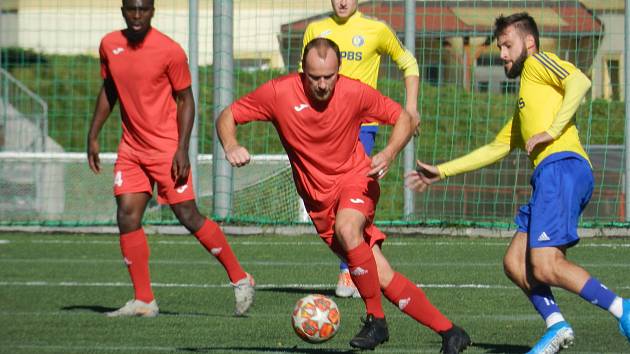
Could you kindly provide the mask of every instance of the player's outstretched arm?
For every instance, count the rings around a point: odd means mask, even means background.
[[[373,176],[379,179],[383,178],[397,154],[402,150],[414,133],[419,123],[418,117],[413,117],[404,110],[402,110],[399,117],[393,127],[388,143],[383,150],[373,156],[372,160],[371,169],[368,173],[369,176]]]
[[[242,167],[250,162],[250,155],[246,148],[240,145],[239,145],[236,134],[236,125],[230,106],[222,111],[216,123],[217,134],[225,152],[226,158],[231,165],[235,167]]]
[[[117,100],[117,93],[113,81],[106,79],[98,95],[90,127],[87,138],[87,158],[90,169],[95,173],[99,173],[101,168],[99,155],[100,151],[100,146],[98,140],[98,136],[103,125],[109,116]]]
[[[177,185],[186,183],[190,170],[190,164],[188,152],[189,148],[189,143],[194,121],[195,108],[194,97],[192,93],[192,89],[190,87],[175,92],[175,97],[177,104],[177,111],[178,133],[179,138],[178,147],[173,157],[171,173],[173,180],[175,180]]]

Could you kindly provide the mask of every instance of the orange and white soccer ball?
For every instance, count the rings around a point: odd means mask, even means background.
[[[339,328],[340,324],[340,313],[337,305],[333,300],[323,295],[317,294],[311,294],[299,300],[296,304],[292,314],[292,326],[297,335],[302,339],[310,343],[320,343],[329,340],[335,335]]]

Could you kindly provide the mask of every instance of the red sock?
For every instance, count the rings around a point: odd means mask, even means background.
[[[231,282],[234,283],[246,277],[246,274],[242,268],[227,241],[225,236],[221,230],[218,224],[208,219],[207,218],[203,225],[194,235],[205,248],[222,264],[226,271]]]
[[[436,332],[441,332],[451,329],[453,325],[449,319],[445,316],[433,305],[429,301],[423,291],[400,273],[394,273],[394,277],[384,292],[385,297],[403,312],[422,324],[430,328]]]
[[[347,251],[346,256],[351,277],[359,292],[365,304],[367,314],[371,314],[377,318],[383,318],[385,317],[381,301],[381,291],[378,276],[376,263],[372,251],[367,243],[363,242],[357,247],[351,250]]]
[[[154,299],[151,286],[149,267],[149,258],[150,252],[148,246],[146,235],[142,228],[125,234],[120,234],[120,245],[123,257],[128,269],[135,293],[135,299],[148,303]]]

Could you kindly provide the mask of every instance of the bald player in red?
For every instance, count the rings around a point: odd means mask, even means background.
[[[146,235],[141,224],[144,211],[152,195],[154,185],[157,185],[158,202],[169,205],[178,219],[223,266],[234,288],[236,301],[235,315],[244,315],[251,305],[254,297],[254,280],[240,265],[218,224],[200,214],[195,203],[188,153],[190,136],[194,119],[194,100],[191,89],[191,78],[185,53],[177,43],[150,25],[154,10],[153,0],[123,0],[121,10],[128,28],[106,34],[100,45],[101,74],[104,82],[97,99],[87,142],[87,155],[90,168],[97,174],[100,170],[98,134],[119,99],[123,128],[123,132],[114,169],[114,182],[113,189],[117,204],[117,222],[120,233],[120,247],[134,287],[134,298],[118,310],[106,313],[109,317],[126,316],[155,317],[159,312],[151,286],[149,271],[149,250]]]
[[[229,162],[236,167],[246,165],[251,159],[246,148],[240,145],[236,137],[237,125],[253,121],[268,121],[274,125],[289,157],[295,184],[318,234],[331,250],[348,263],[351,275],[365,304],[367,316],[362,329],[349,343],[354,348],[373,349],[390,338],[381,301],[381,294],[409,316],[443,336],[443,353],[458,353],[470,343],[468,336],[462,329],[454,325],[430,303],[422,290],[401,274],[394,271],[380,249],[385,237],[372,222],[380,193],[378,180],[386,174],[395,157],[411,138],[419,122],[403,110],[401,106],[369,86],[338,74],[341,56],[337,45],[328,38],[316,38],[305,46],[302,62],[303,74],[290,74],[267,82],[223,111],[217,121],[217,131]],[[371,158],[367,156],[359,140],[360,125],[368,120],[394,126],[387,146]]]

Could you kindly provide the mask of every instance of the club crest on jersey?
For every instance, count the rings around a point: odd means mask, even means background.
[[[355,35],[352,39],[352,44],[356,47],[360,47],[364,45],[365,44],[365,40],[363,36],[359,35]]]
[[[525,107],[525,103],[523,99],[524,98],[519,98],[518,103],[518,105],[519,109],[523,109]]]

